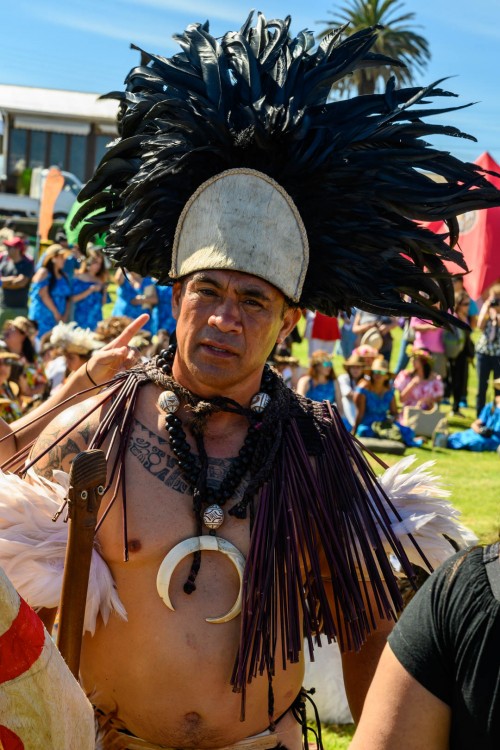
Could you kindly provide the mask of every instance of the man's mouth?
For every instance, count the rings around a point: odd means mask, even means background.
[[[202,342],[202,346],[209,351],[215,354],[223,356],[232,356],[236,354],[230,347],[220,346],[215,343],[209,342]]]

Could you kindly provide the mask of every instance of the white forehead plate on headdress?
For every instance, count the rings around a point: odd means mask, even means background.
[[[277,288],[292,301],[299,302],[309,260],[309,248],[304,224],[292,199],[281,186],[264,173],[244,168],[225,171],[202,184],[187,202],[178,221],[173,248],[171,278],[179,278],[199,270],[235,270],[260,277]]]

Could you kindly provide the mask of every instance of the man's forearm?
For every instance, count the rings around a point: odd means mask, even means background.
[[[9,289],[17,289],[26,287],[29,283],[30,280],[26,277],[22,275],[17,276],[2,277],[1,281],[4,288]]]

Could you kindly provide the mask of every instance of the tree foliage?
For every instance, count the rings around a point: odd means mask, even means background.
[[[373,52],[385,55],[399,61],[403,66],[399,65],[364,68],[355,71],[350,79],[344,78],[338,83],[337,91],[342,94],[355,91],[359,94],[372,94],[383,87],[391,75],[395,76],[398,83],[405,85],[414,83],[414,73],[423,72],[431,56],[427,40],[413,30],[418,27],[413,22],[416,13],[404,11],[404,3],[399,0],[348,0],[345,4],[329,11],[330,19],[317,22],[326,25],[319,35],[321,39],[345,25],[344,37],[348,35],[370,26],[380,26],[378,39],[373,48]]]

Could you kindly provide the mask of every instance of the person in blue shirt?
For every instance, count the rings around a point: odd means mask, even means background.
[[[172,285],[156,285],[156,290],[158,301],[157,305],[152,309],[152,330],[155,334],[160,330],[166,330],[170,336],[176,328],[176,322],[172,314]]]
[[[73,319],[80,328],[89,328],[94,331],[103,317],[102,310],[103,306],[109,299],[107,292],[107,271],[102,251],[93,248],[89,250],[79,269],[75,274],[73,281],[73,296],[74,310]]]
[[[311,356],[308,374],[301,377],[297,384],[297,393],[314,401],[327,401],[335,403],[341,416],[343,417],[342,397],[330,354],[323,350],[316,350]]]
[[[30,300],[28,314],[29,318],[38,321],[38,336],[39,340],[59,322],[67,322],[69,313],[72,290],[70,281],[64,271],[64,267],[68,252],[61,245],[55,244],[48,248],[44,255],[42,263],[33,277],[30,289]]]
[[[150,314],[158,302],[158,297],[156,291],[156,287],[153,279],[149,276],[143,277],[134,272],[124,272],[121,268],[116,271],[114,278],[116,285],[116,300],[111,315],[114,316],[126,316],[133,319],[144,313]],[[153,324],[151,319],[143,326],[144,330],[152,331]]]
[[[389,430],[391,439],[399,440],[408,446],[421,446],[423,441],[416,438],[413,430],[397,421],[398,412],[392,378],[388,362],[381,357],[377,357],[372,363],[368,378],[363,379],[357,384],[355,401],[356,411],[356,417],[353,430],[354,434],[361,438],[387,438]]]
[[[468,450],[476,452],[491,451],[497,451],[500,447],[500,395],[496,395],[494,401],[485,405],[480,413],[479,417],[474,421],[469,429],[463,431],[452,433],[448,438],[447,447],[456,450]],[[495,388],[500,389],[500,377],[494,381]]]

